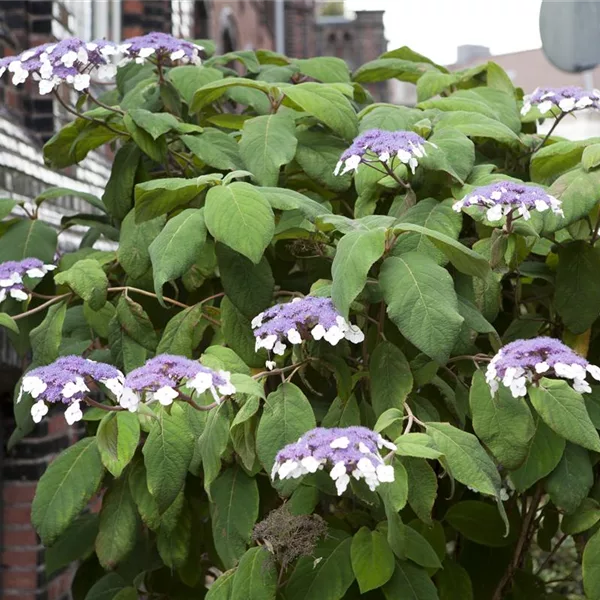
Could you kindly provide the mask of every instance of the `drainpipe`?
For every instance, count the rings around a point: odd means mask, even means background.
[[[275,48],[277,53],[285,54],[285,0],[275,0]]]

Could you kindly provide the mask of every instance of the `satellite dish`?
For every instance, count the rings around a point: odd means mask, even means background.
[[[556,67],[566,72],[577,73],[592,69],[600,63],[600,3],[587,0],[543,0],[540,13],[540,31],[543,51],[548,60]]]

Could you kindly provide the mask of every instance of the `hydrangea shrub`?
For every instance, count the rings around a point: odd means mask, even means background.
[[[43,93],[54,94],[74,118],[44,146],[45,159],[54,169],[70,168],[96,149],[114,153],[112,172],[101,197],[61,188],[48,189],[31,205],[8,199],[0,201],[4,221],[0,233],[0,321],[27,368],[15,390],[13,446],[46,418],[64,418],[83,433],[80,440],[57,457],[40,480],[31,517],[53,570],[80,560],[72,591],[76,599],[336,600],[340,599],[477,600],[560,598],[583,587],[588,598],[600,598],[600,489],[596,480],[600,419],[600,144],[596,138],[574,142],[560,138],[559,120],[574,111],[598,109],[599,92],[576,89],[521,90],[494,62],[454,73],[403,47],[351,72],[341,59],[327,57],[297,60],[264,50],[212,55],[213,44],[151,34],[120,43],[68,40],[1,60],[0,70],[17,85],[32,77]],[[395,78],[416,85],[418,103],[414,108],[372,101],[368,85]],[[65,216],[59,231],[39,218],[38,205],[63,196],[78,196],[90,206],[85,213]],[[58,242],[63,231],[84,227],[80,246],[66,251]],[[569,559],[573,582],[554,578],[556,556]],[[550,134],[536,132],[541,118],[552,120]],[[99,498],[100,511],[88,509]]]

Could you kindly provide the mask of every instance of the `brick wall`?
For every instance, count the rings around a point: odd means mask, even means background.
[[[78,431],[68,427],[62,416],[57,416],[38,425],[32,435],[26,438],[10,452],[3,455],[0,476],[2,508],[2,519],[0,533],[0,595],[5,600],[69,600],[71,580],[74,574],[74,567],[63,569],[47,577],[45,567],[45,551],[31,524],[31,505],[39,478],[56,455],[75,441]],[[18,380],[20,372],[17,368],[4,366],[0,373],[0,398],[3,415],[0,433],[0,440],[4,448],[8,436],[14,427],[12,419],[12,389]]]
[[[171,5],[170,0],[122,0],[122,37],[125,38],[136,36],[152,31],[157,31],[167,33],[171,33]]]

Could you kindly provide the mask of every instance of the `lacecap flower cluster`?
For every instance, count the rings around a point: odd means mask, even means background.
[[[345,428],[316,428],[309,431],[296,442],[286,446],[277,454],[271,474],[273,481],[278,474],[280,479],[295,478],[327,468],[331,478],[335,483],[338,495],[342,495],[347,488],[351,476],[357,480],[364,479],[371,490],[375,490],[381,483],[394,481],[394,469],[392,465],[387,465],[378,451],[384,447],[394,451],[396,446],[368,428],[358,426]]]
[[[50,365],[36,368],[30,371],[23,377],[20,391],[17,399],[17,403],[21,401],[23,392],[29,393],[36,400],[31,409],[31,414],[34,422],[39,423],[48,412],[48,404],[64,403],[68,405],[64,415],[67,422],[70,426],[83,417],[80,404],[89,390],[86,380],[90,379],[102,384],[117,396],[121,392],[124,376],[120,371],[111,365],[86,359],[79,356],[66,356],[60,358]]]
[[[473,192],[453,204],[453,209],[459,213],[464,207],[479,206],[486,208],[486,217],[489,222],[498,221],[513,211],[528,221],[531,217],[530,212],[534,210],[543,212],[549,209],[554,213],[561,216],[563,215],[560,201],[539,187],[518,182],[507,180],[476,188]]]
[[[29,295],[23,284],[24,277],[28,277],[32,279],[38,279],[42,278],[50,271],[56,269],[56,265],[49,264],[45,264],[40,260],[36,258],[26,258],[20,261],[8,261],[0,264],[0,303],[10,296],[16,300],[23,301],[28,299]]]
[[[39,91],[42,95],[50,93],[62,83],[71,84],[76,91],[84,91],[88,89],[93,79],[106,82],[115,76],[117,66],[112,60],[120,57],[118,67],[132,60],[140,64],[149,59],[162,62],[200,63],[199,53],[202,48],[184,40],[180,40],[168,34],[154,32],[145,35],[130,38],[119,44],[105,40],[85,42],[78,38],[69,38],[56,43],[48,43],[27,50],[16,56],[10,56],[0,59],[0,77],[7,71],[12,74],[12,83],[16,85],[23,83],[30,77],[39,82]]]
[[[210,391],[216,402],[220,404],[221,400],[219,395],[226,396],[234,394],[236,390],[230,380],[231,374],[226,371],[214,371],[202,365],[198,362],[182,356],[162,354],[147,361],[145,365],[130,372],[124,380],[122,388],[117,395],[119,403],[122,407],[134,412],[142,400],[148,403],[157,401],[165,406],[169,405],[182,394],[180,387],[185,387],[199,394]]]
[[[541,114],[545,114],[553,108],[557,108],[563,113],[568,113],[577,110],[600,107],[600,90],[586,90],[577,86],[566,86],[558,88],[540,87],[536,88],[531,94],[524,97],[521,112],[523,116],[527,115],[535,105]]]
[[[344,174],[352,170],[356,171],[361,163],[372,163],[376,162],[387,163],[396,156],[403,164],[407,164],[413,173],[418,165],[419,159],[426,155],[425,148],[426,140],[414,132],[406,131],[386,131],[379,129],[372,129],[361,134],[353,140],[352,144],[341,156],[334,171],[335,175]]]
[[[353,343],[361,343],[364,339],[364,334],[358,327],[350,324],[339,313],[335,308],[330,298],[307,296],[301,299],[296,297],[289,303],[275,305],[260,313],[252,320],[251,325],[256,339],[255,351],[264,348],[278,355],[282,355],[285,351],[287,342],[293,345],[302,343],[302,341],[311,337],[315,340],[323,339],[334,346],[344,338]]]
[[[486,380],[493,394],[502,386],[509,388],[514,398],[525,396],[529,384],[542,377],[556,377],[572,381],[572,386],[575,391],[582,393],[591,393],[591,388],[586,379],[588,373],[595,379],[600,381],[600,367],[591,364],[584,358],[577,354],[570,348],[558,340],[550,337],[537,337],[529,340],[517,340],[501,348],[488,365],[486,372]]]

